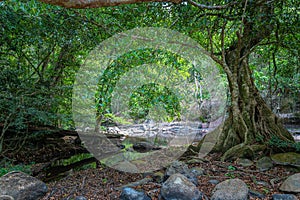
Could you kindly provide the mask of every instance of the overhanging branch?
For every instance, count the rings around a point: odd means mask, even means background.
[[[60,6],[67,8],[77,8],[81,9],[86,8],[92,8],[103,7],[116,6],[124,4],[130,4],[148,2],[168,2],[179,3],[183,0],[39,0],[42,2],[49,4]]]
[[[203,4],[200,4],[192,0],[188,0],[188,2],[197,7],[201,9],[212,10],[221,10],[226,9],[238,3],[239,2],[233,1],[235,2],[231,2],[227,4],[223,5],[211,6]]]

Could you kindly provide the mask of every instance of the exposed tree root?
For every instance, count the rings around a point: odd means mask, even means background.
[[[294,142],[293,138],[280,122],[280,120],[269,110],[260,109],[265,111],[264,112],[256,113],[258,115],[254,121],[248,120],[243,119],[242,114],[234,119],[232,115],[228,117],[224,123],[212,132],[205,136],[199,143],[197,147],[189,147],[189,153],[185,154],[195,155],[195,152],[201,153],[201,148],[209,143],[210,144],[215,145],[211,152],[219,152],[223,154],[221,160],[223,161],[235,159],[241,157],[253,159],[255,157],[262,154],[265,154],[273,148],[268,144],[272,137],[276,137],[283,141]],[[259,108],[266,108],[263,106]]]
[[[221,159],[223,161],[238,158],[242,157],[246,158],[250,158],[253,159],[257,153],[258,152],[263,151],[268,147],[265,145],[247,145],[243,143],[241,143],[231,148],[224,153]]]

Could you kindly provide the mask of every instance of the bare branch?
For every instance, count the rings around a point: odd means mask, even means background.
[[[225,67],[223,66],[227,64],[225,63],[216,56],[212,54],[207,53],[206,55],[210,56],[212,59],[222,67]]]
[[[237,18],[237,16],[229,16],[225,15],[222,13],[216,13],[210,12],[212,13],[207,12],[205,13],[204,13],[200,15],[197,16],[197,18],[199,18],[207,16],[216,16],[220,18],[223,18],[229,20],[236,20]]]
[[[203,4],[198,4],[200,3],[195,2],[192,0],[188,0],[188,2],[197,7],[201,9],[212,10],[221,10],[226,9],[238,3],[239,2],[233,1],[235,2],[230,2],[230,3],[223,5],[211,6]]]

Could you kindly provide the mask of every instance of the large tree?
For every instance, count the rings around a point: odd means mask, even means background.
[[[168,4],[175,3],[176,15],[172,15],[172,17],[176,16],[179,22],[174,18],[174,24],[181,22],[188,24],[198,22],[198,29],[194,27],[189,29],[189,32],[196,40],[199,36],[199,43],[203,44],[211,56],[223,69],[227,76],[230,92],[231,103],[228,117],[224,123],[216,144],[214,150],[219,152],[223,152],[223,159],[227,159],[240,156],[254,155],[255,152],[265,150],[267,147],[266,143],[273,138],[287,142],[294,143],[292,135],[288,132],[275,114],[270,109],[262,98],[253,80],[253,73],[249,66],[249,55],[260,45],[271,43],[284,46],[284,37],[292,34],[291,31],[296,27],[299,20],[297,20],[296,1],[277,1],[263,0],[253,1],[249,0],[233,1],[211,1],[208,5],[190,0],[183,2],[179,0],[170,0]],[[65,1],[49,0],[41,0],[41,1],[70,8],[83,8],[109,6],[134,3],[155,1],[160,3],[160,0],[149,0],[145,1],[135,0],[116,0],[112,1],[94,0],[90,1],[76,0]],[[284,17],[289,16],[289,23]],[[186,24],[181,24],[181,27],[186,27]],[[207,39],[203,39],[203,36],[207,36]],[[298,40],[296,36],[292,40]]]

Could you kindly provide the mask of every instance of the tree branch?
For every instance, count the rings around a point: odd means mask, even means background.
[[[237,16],[228,16],[222,13],[216,13],[210,12],[212,13],[206,12],[208,13],[204,13],[202,14],[197,16],[197,18],[199,18],[207,16],[214,16],[225,19],[230,20],[232,21],[237,19]]]
[[[234,1],[224,5],[212,6],[201,4],[197,3],[192,0],[188,0],[188,2],[197,7],[201,9],[212,10],[221,10],[226,9],[238,3],[239,2]]]
[[[124,4],[131,4],[147,2],[168,2],[179,3],[183,1],[181,0],[39,0],[42,2],[49,4],[61,6],[67,8],[77,8],[81,9],[86,8],[108,7],[109,6],[116,6]]]

